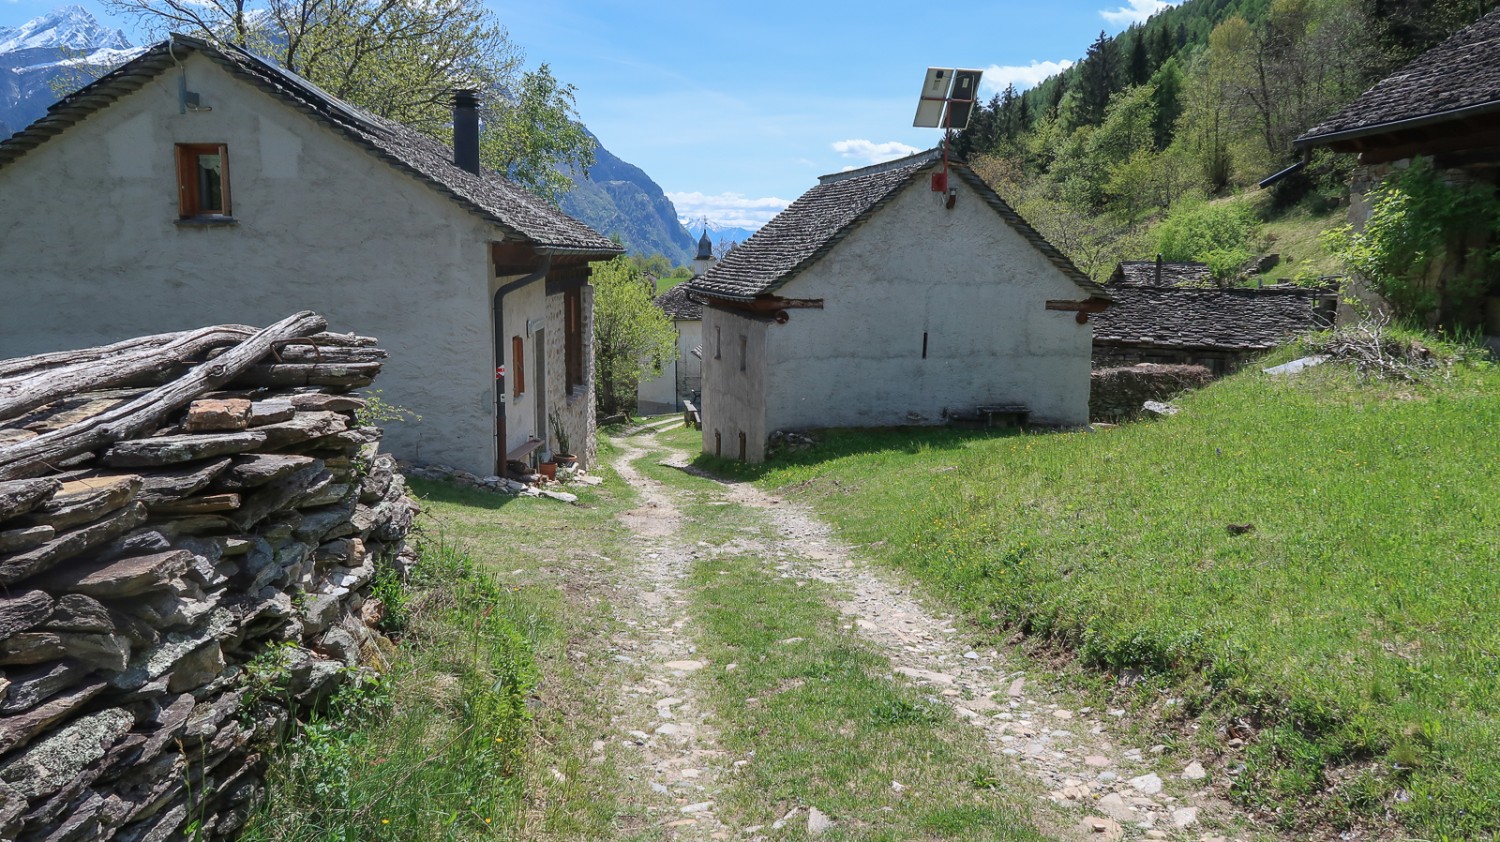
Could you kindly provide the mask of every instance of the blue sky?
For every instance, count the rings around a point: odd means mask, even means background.
[[[851,3],[810,0],[764,0],[758,3],[689,3],[631,0],[487,0],[532,65],[546,61],[560,79],[576,86],[579,115],[613,153],[645,170],[667,191],[682,214],[747,226],[759,224],[815,183],[818,175],[894,157],[936,144],[938,131],[910,127],[927,66],[985,68],[985,97],[1012,81],[1024,88],[1080,56],[1101,29],[1114,33],[1170,4],[1164,0],[993,0],[973,4]],[[0,0],[0,25],[14,25],[61,4],[63,0]]]

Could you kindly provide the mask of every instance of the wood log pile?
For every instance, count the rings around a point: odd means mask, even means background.
[[[359,670],[378,664],[391,645],[373,629],[383,609],[368,593],[378,570],[403,570],[414,559],[403,543],[416,511],[392,457],[379,452],[380,430],[358,423],[362,400],[348,392],[373,381],[385,356],[372,339],[326,333],[323,318],[304,311],[262,330],[233,325],[148,337],[101,348],[0,361],[0,840],[154,840],[180,838],[193,826],[199,838],[229,838],[239,829],[262,791],[263,754],[288,732],[292,705],[315,706]]]

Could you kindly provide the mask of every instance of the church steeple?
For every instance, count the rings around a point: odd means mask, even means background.
[[[716,262],[713,252],[713,245],[708,233],[706,216],[702,220],[702,232],[698,242],[697,254],[692,263],[694,277],[700,277],[708,272]]]

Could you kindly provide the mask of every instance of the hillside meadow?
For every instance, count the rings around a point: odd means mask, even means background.
[[[1500,369],[1488,363],[1461,363],[1414,384],[1379,381],[1333,363],[1279,380],[1251,369],[1180,399],[1181,415],[1096,432],[995,434],[924,429],[829,432],[816,448],[754,468],[704,458],[713,470],[749,476],[811,504],[874,559],[912,572],[939,596],[952,601],[995,640],[1013,637],[1109,699],[1157,722],[1168,745],[1221,756],[1212,781],[1264,819],[1296,832],[1389,821],[1431,839],[1486,838],[1500,828],[1500,504],[1494,483],[1500,454]]]

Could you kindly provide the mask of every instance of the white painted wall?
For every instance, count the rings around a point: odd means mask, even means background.
[[[921,176],[890,203],[777,293],[786,298],[824,300],[824,309],[792,309],[787,325],[767,324],[709,309],[704,321],[705,347],[711,349],[714,327],[722,329],[727,357],[733,332],[759,327],[765,370],[741,373],[723,361],[704,361],[705,452],[712,452],[714,426],[720,428],[726,457],[730,431],[751,433],[750,461],[760,461],[766,435],[777,430],[944,423],[944,410],[968,412],[985,404],[1026,404],[1035,423],[1073,425],[1087,423],[1092,328],[1077,323],[1074,313],[1045,310],[1047,299],[1079,300],[1087,296],[959,179],[956,206],[949,211]],[[926,359],[921,356],[924,331],[928,338]]]
[[[139,335],[220,323],[264,325],[302,308],[325,314],[332,329],[376,336],[392,356],[377,383],[386,400],[421,413],[422,422],[388,424],[387,447],[400,455],[488,474],[494,468],[494,377],[488,247],[499,231],[299,112],[231,77],[200,55],[185,59],[188,86],[212,112],[178,114],[177,73],[166,73],[2,169],[0,178],[0,358],[103,343]],[[234,227],[179,227],[174,143],[227,143]],[[539,293],[506,316],[535,318],[545,314]]]
[[[740,458],[740,434],[745,435],[745,459],[752,462],[763,462],[767,435],[776,428],[768,426],[766,410],[768,379],[782,375],[768,370],[768,345],[777,339],[773,332],[779,328],[766,320],[705,306],[702,325],[704,346],[702,412],[703,453],[730,458]]]
[[[701,388],[702,361],[691,351],[701,343],[702,320],[674,320],[673,325],[677,333],[676,356],[664,364],[660,375],[640,383],[638,387],[638,411],[643,414],[655,414],[672,412],[681,408],[681,400],[690,399],[691,394]]]

